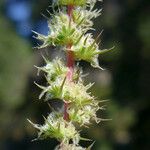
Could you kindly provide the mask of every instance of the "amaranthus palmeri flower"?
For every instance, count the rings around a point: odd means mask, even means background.
[[[42,41],[42,45],[37,48],[43,48],[52,45],[56,47],[60,47],[66,55],[66,63],[59,58],[55,58],[54,60],[50,61],[45,58],[46,65],[41,67],[37,67],[38,71],[42,71],[46,74],[47,86],[45,87],[36,83],[37,86],[42,89],[39,99],[43,98],[44,96],[46,101],[51,101],[57,99],[63,101],[64,105],[63,109],[57,112],[55,111],[49,114],[45,119],[45,123],[42,125],[32,123],[29,119],[29,121],[33,126],[39,130],[38,135],[38,139],[55,138],[60,141],[60,145],[56,147],[56,150],[88,150],[92,147],[84,148],[78,145],[80,140],[84,140],[87,138],[80,137],[80,134],[76,126],[77,125],[86,127],[91,124],[91,121],[94,120],[98,123],[102,120],[96,116],[96,112],[100,109],[99,102],[89,91],[90,87],[94,84],[90,83],[85,85],[82,78],[82,71],[79,66],[75,66],[75,61],[83,60],[89,62],[93,67],[102,69],[99,65],[98,60],[98,56],[102,54],[111,50],[112,49],[100,50],[97,42],[99,37],[99,35],[95,40],[92,34],[88,32],[93,29],[93,23],[92,19],[97,17],[101,14],[101,10],[94,10],[95,3],[99,0],[56,0],[53,2],[53,6],[57,5],[59,9],[48,21],[49,32],[47,36],[34,32],[38,40]]]

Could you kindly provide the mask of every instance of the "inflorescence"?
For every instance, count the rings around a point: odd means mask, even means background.
[[[99,35],[95,40],[89,30],[93,30],[93,23],[92,19],[96,18],[101,14],[101,10],[94,9],[95,3],[99,0],[55,0],[53,3],[53,7],[57,5],[59,10],[54,13],[48,21],[48,26],[50,30],[47,36],[34,32],[36,34],[36,38],[43,43],[38,47],[39,49],[44,48],[50,46],[60,47],[66,54],[66,63],[59,58],[55,58],[52,62],[45,58],[46,65],[42,67],[36,67],[38,70],[38,72],[43,71],[46,75],[47,86],[42,86],[36,83],[35,83],[42,91],[39,97],[40,100],[43,96],[46,101],[51,101],[57,99],[63,102],[64,104],[63,110],[58,111],[54,111],[48,115],[45,119],[45,123],[42,125],[32,123],[29,119],[29,121],[35,128],[39,130],[37,139],[55,138],[60,141],[60,145],[56,147],[56,150],[88,150],[92,147],[84,148],[79,145],[79,141],[86,139],[81,137],[76,125],[79,126],[88,127],[93,119],[98,123],[103,119],[97,117],[96,112],[100,109],[99,102],[94,96],[93,97],[89,91],[89,89],[93,86],[92,82],[86,85],[83,81],[83,76],[82,71],[79,66],[75,66],[75,61],[83,60],[89,62],[93,67],[102,69],[99,65],[98,60],[98,56],[102,54],[111,50],[112,49],[100,50],[98,44]]]

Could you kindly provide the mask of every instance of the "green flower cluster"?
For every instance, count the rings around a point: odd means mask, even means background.
[[[54,112],[56,113],[52,113],[46,118],[48,119],[44,118],[45,120],[45,124],[43,125],[33,124],[29,119],[29,121],[33,126],[39,130],[38,137],[38,139],[53,138],[55,138],[61,142],[68,143],[69,143],[70,139],[71,141],[72,139],[75,146],[79,141],[80,137],[78,132],[76,130],[73,124],[70,122],[65,121],[62,116],[61,117],[58,113]]]
[[[92,84],[84,85],[80,74],[78,73],[77,68],[76,68],[74,72],[73,77],[74,82],[70,82],[66,80],[66,76],[68,68],[66,67],[60,59],[56,58],[52,62],[46,61],[47,62],[46,66],[42,67],[37,67],[39,71],[43,71],[47,74],[46,77],[48,85],[47,87],[41,86],[36,83],[37,86],[42,89],[42,91],[39,97],[40,100],[44,94],[46,94],[45,99],[46,101],[56,99],[62,100],[65,102],[69,103],[68,113],[70,114],[70,118],[72,121],[80,123],[82,125],[86,125],[90,123],[90,119],[92,118],[96,120],[99,120],[96,116],[96,112],[99,108],[98,103],[92,95],[86,91],[94,84]]]
[[[62,143],[58,146],[57,146],[56,150],[90,150],[91,146],[88,148],[83,148],[79,146],[79,141],[82,140],[87,140],[87,139],[80,137],[79,131],[76,129],[75,125],[84,126],[86,127],[91,124],[91,121],[94,120],[98,123],[102,120],[96,116],[96,112],[102,107],[99,107],[99,101],[96,100],[94,96],[92,96],[89,90],[93,84],[85,85],[82,78],[85,75],[82,75],[82,70],[78,67],[66,66],[64,62],[59,58],[55,58],[52,62],[44,58],[46,65],[42,67],[36,67],[38,70],[38,72],[43,71],[46,75],[47,86],[42,86],[36,83],[35,83],[38,87],[42,89],[39,99],[45,96],[45,101],[51,101],[57,99],[64,102],[64,104],[67,104],[67,110],[65,107],[58,112],[55,111],[49,114],[45,121],[43,125],[34,124],[29,119],[29,121],[35,128],[39,130],[38,139],[55,138]],[[92,19],[100,15],[101,10],[93,10],[94,6],[97,0],[58,0],[53,3],[59,4],[60,10],[53,15],[51,19],[48,20],[48,24],[50,31],[47,36],[34,32],[37,39],[43,42],[43,44],[37,48],[43,48],[52,45],[61,47],[63,51],[67,54],[70,52],[74,55],[68,56],[77,61],[83,60],[89,62],[94,67],[100,68],[98,61],[98,56],[106,52],[110,51],[110,49],[106,50],[100,50],[97,42],[99,37],[99,35],[95,40],[91,34],[86,32],[93,29],[92,26],[93,24]],[[72,72],[71,81],[68,78],[68,73]],[[65,119],[63,112],[64,112],[68,115],[68,119]],[[70,71],[70,67],[74,70]],[[69,10],[66,9],[69,7]]]
[[[68,43],[73,45],[72,50],[74,52],[75,60],[83,60],[89,62],[94,67],[96,67],[102,69],[99,65],[98,60],[98,56],[111,50],[112,49],[100,50],[97,42],[99,35],[95,40],[91,34],[92,33],[87,33],[88,30],[93,29],[92,26],[93,24],[92,19],[95,18],[100,15],[101,10],[93,10],[92,4],[89,10],[87,10],[83,7],[78,7],[74,10],[73,11],[73,19],[70,23],[70,19],[68,15],[63,11],[65,10],[60,11],[53,16],[52,15],[52,19],[48,20],[49,27],[50,31],[48,35],[49,36],[45,36],[35,32],[34,33],[38,36],[34,37],[43,42],[43,44],[37,48],[42,48],[46,47],[50,45],[59,46],[61,46],[63,50],[67,52],[69,50],[65,47]],[[64,0],[68,5],[69,1],[68,0]],[[71,0],[73,2],[79,2],[81,1],[77,1]],[[96,0],[95,1],[92,2],[96,2]]]

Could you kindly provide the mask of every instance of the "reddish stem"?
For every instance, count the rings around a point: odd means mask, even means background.
[[[67,76],[67,80],[70,82],[72,82],[73,78],[74,66],[74,57],[72,49],[71,51],[72,44],[70,43],[66,46],[67,50],[67,65],[68,69]],[[64,120],[69,121],[69,115],[67,111],[68,109],[69,104],[66,102],[64,104]],[[70,18],[70,23],[71,23],[73,8],[75,7],[72,5],[68,5],[67,9],[67,13]]]
[[[72,50],[71,49],[72,45],[70,43],[67,47],[67,65],[68,69],[67,76],[68,81],[70,81],[71,82],[73,78],[74,64],[74,55]]]
[[[72,16],[73,12],[72,14],[74,6],[72,5],[68,5],[67,9],[67,13],[71,20]]]

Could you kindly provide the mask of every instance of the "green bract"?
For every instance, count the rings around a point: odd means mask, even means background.
[[[58,3],[61,5],[75,5],[79,6],[84,5],[86,4],[86,0],[58,0]]]
[[[80,6],[91,5],[89,4],[93,5],[97,2],[95,1],[103,1],[101,0],[57,0],[58,2],[58,4],[63,5],[67,5]]]
[[[95,39],[89,31],[92,30],[93,22],[92,20],[100,15],[101,10],[93,9],[95,4],[98,0],[55,0],[54,3],[59,5],[59,11],[54,14],[48,21],[49,32],[47,36],[34,32],[37,35],[34,37],[43,42],[38,48],[44,48],[49,46],[53,46],[58,47],[63,50],[64,53],[67,54],[67,63],[64,63],[61,58],[56,58],[50,62],[47,58],[44,58],[46,64],[41,67],[37,67],[39,76],[40,71],[44,72],[47,84],[44,86],[35,83],[42,91],[40,95],[39,94],[39,99],[44,98],[46,102],[57,100],[64,102],[64,106],[57,112],[53,109],[52,113],[47,116],[43,125],[35,124],[28,120],[35,128],[39,130],[38,135],[38,139],[55,138],[62,143],[54,150],[90,150],[91,146],[87,148],[82,148],[79,144],[79,140],[89,140],[85,138],[81,138],[79,132],[76,128],[76,125],[86,127],[90,125],[92,120],[96,121],[98,123],[102,120],[96,116],[96,111],[103,109],[99,105],[99,103],[96,99],[89,91],[93,84],[89,84],[85,85],[82,78],[84,76],[80,67],[74,67],[74,60],[78,61],[83,60],[88,62],[94,67],[102,69],[99,65],[98,59],[99,55],[109,51],[112,49],[100,50],[98,41],[99,37],[98,35]]]

